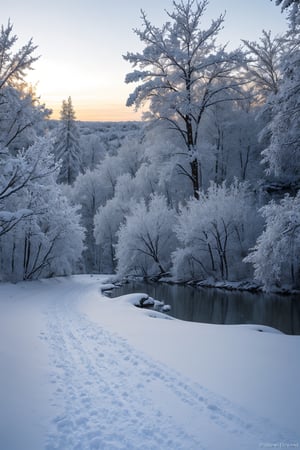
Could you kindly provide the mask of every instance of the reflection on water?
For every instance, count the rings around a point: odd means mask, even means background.
[[[272,294],[255,293],[236,291],[227,291],[219,289],[205,288],[195,288],[187,286],[177,285],[170,285],[163,283],[155,283],[136,281],[127,284],[114,290],[110,295],[113,297],[136,292],[143,292],[156,299],[163,301],[167,304],[171,305],[171,310],[169,314],[179,319],[196,322],[200,322],[218,324],[257,324],[270,326],[280,330],[285,333],[290,334],[300,334],[300,296],[283,296]]]

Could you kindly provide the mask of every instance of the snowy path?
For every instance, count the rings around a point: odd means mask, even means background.
[[[102,301],[99,291],[99,282],[90,285],[79,278],[75,282],[71,280],[53,280],[40,283],[40,288],[24,290],[23,295],[36,305],[38,300],[43,319],[39,321],[37,338],[48,355],[47,377],[50,387],[47,391],[48,403],[43,419],[46,443],[45,450],[116,450],[199,450],[203,449],[218,450],[252,450],[271,443],[297,442],[297,437],[266,420],[249,413],[228,400],[211,392],[199,384],[192,381],[181,373],[154,359],[105,326],[90,320],[82,311],[81,305],[93,297]],[[5,448],[5,450],[17,450],[14,448]],[[43,450],[38,448],[29,450]]]
[[[190,448],[203,448],[196,436],[187,433],[180,425],[167,416],[169,408],[164,412],[164,404],[157,405],[153,400],[153,392],[168,388],[175,391],[179,401],[184,401],[194,407],[198,407],[197,397],[193,399],[193,392],[188,392],[188,386],[175,387],[174,379],[164,372],[161,367],[154,365],[134,352],[123,340],[95,326],[83,318],[76,315],[70,308],[60,306],[52,312],[49,323],[49,339],[53,351],[55,370],[52,374],[52,381],[57,386],[54,406],[62,407],[61,413],[53,420],[54,428],[49,437],[48,448],[71,449],[89,449],[140,448],[141,442],[144,448],[178,448],[182,448],[182,442],[189,442]]]
[[[54,407],[59,409],[60,413],[55,418],[48,439],[47,449],[141,449],[169,449],[240,448],[253,448],[266,441],[266,435],[275,442],[283,442],[284,436],[272,431],[269,423],[252,418],[227,401],[207,391],[201,386],[193,384],[184,377],[138,352],[123,339],[91,322],[74,308],[75,291],[73,296],[57,300],[48,313],[48,336],[40,336],[48,339],[51,346],[54,370],[50,376],[56,387],[55,396],[52,401]]]

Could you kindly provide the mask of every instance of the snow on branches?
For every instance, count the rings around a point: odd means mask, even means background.
[[[140,82],[128,99],[127,105],[139,107],[149,101],[150,117],[166,121],[180,136],[186,149],[186,153],[190,161],[190,177],[193,186],[194,196],[198,199],[198,192],[201,187],[201,181],[199,177],[198,160],[194,158],[195,152],[199,139],[199,127],[205,111],[216,104],[244,98],[244,94],[241,87],[245,82],[239,69],[243,63],[243,57],[240,51],[227,52],[225,46],[217,46],[216,39],[223,25],[224,15],[220,15],[208,28],[203,30],[201,26],[202,17],[208,4],[207,0],[200,2],[192,0],[173,2],[174,11],[167,13],[169,19],[160,29],[152,24],[142,10],[142,30],[134,30],[144,45],[143,53],[127,53],[123,58],[134,66],[139,68],[126,76],[126,83]]]
[[[278,203],[272,201],[261,209],[261,213],[266,221],[265,229],[258,239],[256,244],[249,256],[245,258],[245,261],[253,264],[255,271],[255,278],[259,281],[263,283],[265,289],[289,287],[290,288],[300,288],[300,191],[295,197],[287,195]]]

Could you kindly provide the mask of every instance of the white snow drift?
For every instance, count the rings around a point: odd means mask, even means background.
[[[137,308],[132,303],[136,300],[130,296],[108,299],[102,295],[102,286],[110,281],[102,276],[75,276],[75,277],[23,283],[0,284],[0,448],[5,450],[76,449],[157,449],[161,450],[250,449],[284,445],[296,448],[300,445],[299,419],[300,415],[300,337],[285,335],[267,327],[247,326],[222,326],[183,322],[153,311]]]

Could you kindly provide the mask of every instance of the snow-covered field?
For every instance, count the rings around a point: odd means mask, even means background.
[[[139,449],[180,450],[220,449],[236,450],[267,448],[300,448],[300,336],[287,336],[269,328],[253,326],[216,326],[179,321],[155,312],[134,307],[130,296],[108,299],[102,295],[101,285],[109,281],[103,276],[78,276],[15,284],[0,284],[0,450],[79,449]]]

